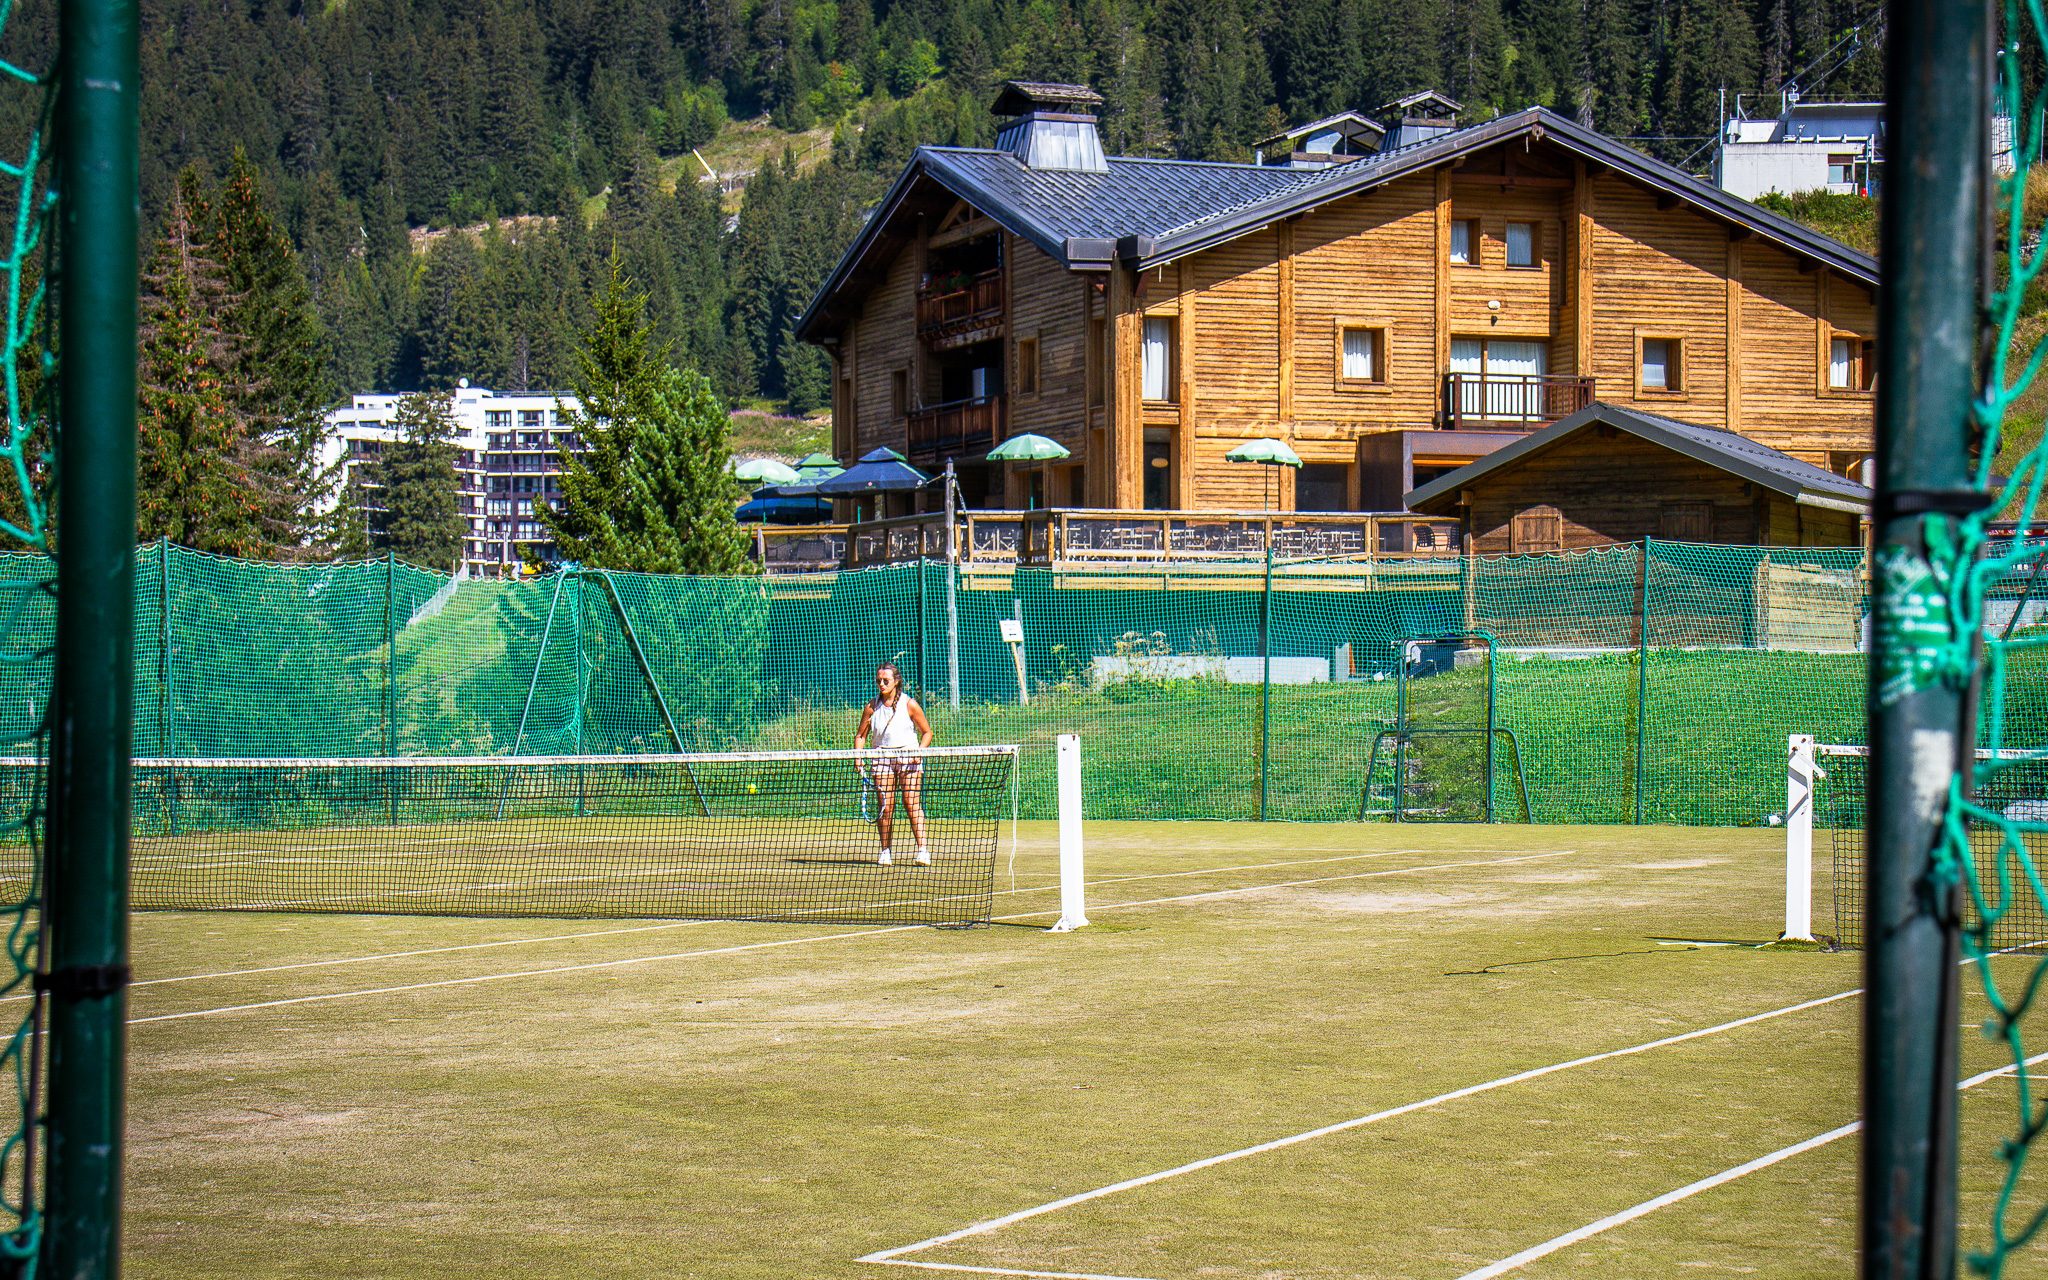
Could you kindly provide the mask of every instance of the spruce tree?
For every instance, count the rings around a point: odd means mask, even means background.
[[[459,477],[455,467],[456,450],[452,442],[458,430],[452,412],[452,392],[420,392],[400,398],[393,424],[403,433],[385,449],[376,470],[376,481],[381,485],[383,513],[378,522],[378,545],[410,564],[445,571],[457,562],[468,526],[458,504]]]
[[[561,506],[537,505],[537,515],[550,530],[562,559],[594,568],[671,574],[728,575],[757,573],[733,513],[744,495],[732,472],[727,416],[706,378],[694,371],[678,371],[650,347],[645,294],[633,291],[614,252],[593,325],[584,335],[577,386],[582,411],[564,415],[564,424],[582,435],[587,451],[571,458],[563,476]]]

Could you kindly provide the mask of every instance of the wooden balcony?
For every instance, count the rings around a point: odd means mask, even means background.
[[[1594,378],[1559,375],[1519,375],[1452,373],[1445,375],[1443,424],[1447,429],[1498,431],[1534,430],[1585,408],[1596,398]]]
[[[967,345],[1000,336],[1003,322],[1004,294],[1000,269],[977,275],[963,286],[955,280],[949,286],[920,290],[916,298],[916,327],[919,337],[929,347],[940,350]]]
[[[1456,520],[1403,513],[1202,512],[1051,509],[1030,511],[964,510],[955,516],[955,553],[963,566],[1115,565],[1262,562],[1268,543],[1281,561],[1317,558],[1430,559],[1458,554]],[[843,526],[761,527],[755,531],[757,554],[768,573],[803,573],[945,559],[945,521],[942,513],[927,513]]]
[[[1004,396],[997,395],[950,402],[913,410],[907,416],[907,455],[912,463],[926,467],[942,464],[945,458],[977,457],[996,445],[1005,407]]]

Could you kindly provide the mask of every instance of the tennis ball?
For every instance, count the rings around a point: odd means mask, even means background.
[[[758,789],[756,784],[748,783],[746,788],[749,794],[757,793]]]

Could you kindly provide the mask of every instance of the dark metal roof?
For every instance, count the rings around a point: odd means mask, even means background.
[[[1112,157],[1106,173],[1034,170],[1011,153],[979,149],[925,148],[919,153],[932,175],[968,202],[1064,262],[1106,262],[1117,256],[1114,243],[1126,236],[1151,234],[1211,215],[1216,209],[1272,196],[1300,183],[1304,172],[1259,166]],[[1075,240],[1099,243],[1069,245]]]
[[[1726,429],[1695,424],[1595,401],[1592,405],[1408,493],[1403,501],[1411,511],[1449,504],[1456,492],[1594,425],[1612,426],[1795,499],[1808,495],[1868,507],[1874,496],[1870,488]]]
[[[1104,102],[1102,96],[1084,85],[1042,82],[1007,81],[989,110],[995,115],[1022,115],[1040,106],[1098,105]]]
[[[904,233],[887,231],[893,216],[926,177],[1073,270],[1103,269],[1114,263],[1141,270],[1173,261],[1306,211],[1518,137],[1547,141],[1698,211],[1874,287],[1879,280],[1876,260],[1538,106],[1478,125],[1452,130],[1425,141],[1320,170],[1111,157],[1106,173],[1034,170],[1006,150],[921,147],[798,321],[797,335],[806,338],[877,242]]]

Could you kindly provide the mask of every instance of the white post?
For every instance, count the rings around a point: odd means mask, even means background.
[[[1056,735],[1058,821],[1061,906],[1061,918],[1052,928],[1053,933],[1071,931],[1088,925],[1084,903],[1080,736],[1073,734]]]
[[[1788,765],[1785,814],[1786,831],[1786,887],[1784,940],[1814,941],[1811,929],[1813,806],[1815,771],[1814,737],[1795,733],[1788,736]]]
[[[962,706],[958,626],[956,573],[957,553],[955,522],[955,477],[953,460],[948,458],[944,474],[944,553],[946,560],[946,594],[949,706],[957,712]]]

